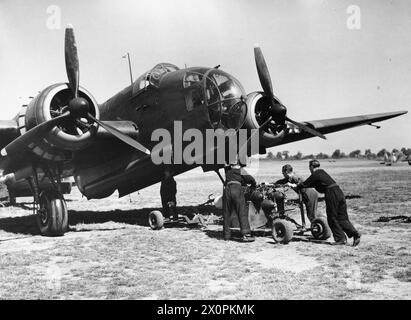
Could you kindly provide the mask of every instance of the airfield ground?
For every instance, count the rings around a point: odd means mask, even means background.
[[[363,234],[360,247],[343,246],[333,247],[296,238],[288,245],[275,244],[271,237],[258,237],[254,243],[225,242],[221,238],[222,225],[210,223],[207,229],[171,228],[155,231],[148,228],[147,215],[152,209],[160,207],[159,184],[120,199],[114,195],[107,199],[86,201],[76,189],[68,198],[70,230],[64,237],[50,238],[39,236],[34,225],[28,198],[19,199],[20,207],[0,207],[0,299],[93,299],[348,299],[411,299],[411,224],[397,221],[374,222],[381,216],[411,215],[411,166],[404,162],[388,168],[373,161],[354,161],[322,162],[322,166],[336,179],[346,194],[361,196],[347,200],[351,220]],[[214,173],[203,174],[200,169],[178,176],[178,202],[186,212],[195,211],[195,206],[206,201],[209,193],[221,194],[221,183]],[[279,176],[283,162],[260,161],[260,169],[255,175],[258,181],[272,181]],[[292,163],[298,173],[308,176],[307,161],[297,161]],[[208,207],[205,214],[218,213],[215,209]],[[324,212],[324,202],[319,202],[319,210]]]

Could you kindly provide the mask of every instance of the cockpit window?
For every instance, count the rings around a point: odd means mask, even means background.
[[[160,63],[155,66],[149,73],[150,73],[150,82],[153,86],[158,87],[161,79],[164,74],[178,70],[178,67],[177,67],[173,65],[164,63]]]
[[[134,94],[143,89],[144,89],[150,85],[155,86],[153,87],[158,87],[161,79],[165,74],[179,70],[180,69],[176,66],[172,64],[166,63],[162,63],[158,64],[153,68],[149,71],[140,76],[135,82],[133,88],[133,94]]]
[[[216,83],[213,78],[207,78],[206,81],[206,100],[209,107],[208,109],[209,111],[210,122],[214,128],[217,128],[220,122],[221,109],[220,96],[218,88]]]
[[[238,83],[233,79],[228,78],[225,74],[214,73],[210,75],[214,79],[223,98],[224,99],[232,98],[237,97],[242,95],[243,91],[240,84]]]
[[[136,80],[133,89],[133,93],[135,89],[137,91],[138,91],[145,88],[149,85],[149,74],[147,73],[145,73]]]
[[[206,81],[206,90],[207,104],[210,105],[216,103],[220,101],[220,95],[219,90],[216,83],[213,78],[207,78]]]
[[[202,81],[203,77],[203,74],[198,73],[194,72],[187,72],[184,77],[183,83],[183,87],[186,88],[187,88]]]
[[[203,91],[201,86],[195,86],[187,90],[185,98],[186,102],[187,110],[191,111],[195,108],[204,105]]]

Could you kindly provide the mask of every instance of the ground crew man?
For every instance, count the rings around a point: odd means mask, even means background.
[[[318,200],[318,194],[314,188],[304,188],[299,192],[301,192],[302,200],[306,208],[307,217],[311,223],[315,219],[316,215]],[[293,170],[292,166],[289,164],[287,164],[282,167],[282,173],[284,178],[279,180],[274,183],[275,185],[298,184],[304,181],[301,177],[297,176]],[[284,213],[285,207],[284,209],[285,196],[282,192],[276,191],[274,194],[274,198],[276,202],[279,213]],[[298,190],[295,188],[292,189],[298,193]]]
[[[163,210],[163,214],[165,218],[170,218],[178,221],[178,213],[176,209],[176,192],[177,194],[176,182],[173,177],[171,170],[167,167],[164,172],[164,178],[161,183],[160,190],[161,199]]]
[[[246,209],[246,204],[242,185],[250,185],[255,188],[256,182],[254,178],[250,175],[241,167],[239,163],[234,163],[225,167],[225,173],[226,177],[223,196],[223,216],[224,224],[223,226],[224,240],[231,240],[231,216],[234,212],[238,218],[240,227],[241,237],[238,241],[247,242],[251,242],[255,240],[252,236],[248,218],[248,213]]]
[[[297,190],[313,187],[320,193],[324,193],[325,197],[327,218],[328,223],[332,231],[335,242],[334,245],[345,245],[347,241],[346,234],[349,238],[353,237],[353,246],[357,246],[360,242],[361,235],[354,227],[349,220],[346,202],[344,194],[337,184],[324,170],[319,168],[321,163],[317,160],[311,160],[309,163],[309,168],[312,175],[306,180],[296,185]]]

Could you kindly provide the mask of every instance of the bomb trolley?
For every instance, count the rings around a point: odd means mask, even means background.
[[[298,197],[297,201],[288,201],[284,212],[279,212],[276,206],[274,196],[274,191],[279,191],[285,194],[289,187],[286,185],[263,184],[258,185],[256,189],[250,192],[248,204],[249,221],[252,231],[256,232],[261,231],[266,232],[270,232],[275,242],[285,244],[290,242],[294,235],[303,236],[310,232],[315,240],[327,240],[331,235],[331,230],[325,217],[318,217],[314,219],[309,227],[306,226],[304,205],[301,193],[298,193]],[[301,217],[301,224],[292,218],[288,213],[295,211],[296,207],[299,209]]]
[[[175,214],[175,218],[165,218],[162,213],[158,210],[154,210],[149,213],[148,222],[151,229],[156,230],[162,229],[163,227],[176,225],[195,226],[199,225],[204,226],[205,224],[204,217],[199,213],[190,214],[191,218],[187,215]],[[197,206],[198,209],[204,206],[208,206],[213,204],[215,199],[214,200],[213,194],[210,194],[207,201]],[[175,204],[172,202],[168,203],[170,209],[174,214],[176,211]]]

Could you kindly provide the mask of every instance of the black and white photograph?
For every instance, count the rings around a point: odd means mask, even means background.
[[[129,300],[150,303],[151,319],[206,317],[210,316],[255,317],[261,313],[253,302],[293,300],[411,300],[411,145],[410,125],[411,87],[411,2],[406,0],[91,0],[0,0],[0,300]]]

